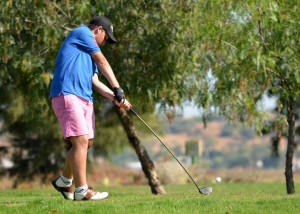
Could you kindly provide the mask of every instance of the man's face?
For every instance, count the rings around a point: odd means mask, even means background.
[[[105,44],[108,38],[108,36],[106,32],[103,28],[102,26],[99,26],[97,30],[96,31],[95,37],[96,41],[99,46]]]

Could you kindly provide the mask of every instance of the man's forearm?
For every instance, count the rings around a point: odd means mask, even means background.
[[[112,88],[119,87],[121,87],[120,86],[111,67],[109,63],[105,57],[101,52],[97,52],[95,53],[91,53],[92,56],[97,65],[97,66],[101,72],[109,82]]]
[[[111,90],[104,84],[98,80],[95,80],[94,78],[93,82],[93,86],[94,90],[95,90],[100,94],[108,99],[112,101],[115,99],[112,90]]]
[[[112,88],[116,87],[120,87],[120,86],[116,78],[114,73],[109,64],[99,64],[98,66],[101,71],[101,72],[109,82]]]

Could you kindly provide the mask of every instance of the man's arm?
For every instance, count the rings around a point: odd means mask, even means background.
[[[117,101],[115,97],[114,92],[109,89],[106,85],[99,81],[97,72],[95,73],[92,80],[93,88],[100,94],[110,100],[114,102],[114,104],[118,106],[127,110],[128,110],[133,106],[126,100],[128,99],[123,99],[121,102]]]
[[[106,85],[99,81],[98,76],[98,75],[99,74],[95,73],[92,80],[93,86],[94,89],[100,94],[108,99],[112,101],[114,101],[115,97],[114,99],[114,94]]]
[[[113,89],[114,88],[119,88],[120,86],[111,67],[109,63],[105,57],[102,52],[93,52],[95,53],[90,53],[91,55],[98,67],[101,72],[106,78],[109,82]]]

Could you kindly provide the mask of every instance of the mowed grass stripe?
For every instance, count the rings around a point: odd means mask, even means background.
[[[43,189],[21,190],[8,190],[0,192],[0,213],[72,213],[171,213],[261,213],[300,213],[300,195],[297,193],[293,195],[286,195],[285,184],[281,183],[223,183],[219,184],[213,184],[213,193],[208,196],[200,195],[193,184],[185,185],[175,185],[165,186],[168,195],[152,195],[149,186],[130,186],[100,187],[95,189],[110,192],[110,196],[107,200],[95,201],[76,202],[64,200],[60,194],[51,188]],[[296,184],[296,190],[300,188],[300,184]]]

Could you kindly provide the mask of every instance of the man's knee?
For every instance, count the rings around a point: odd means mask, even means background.
[[[73,148],[83,148],[83,147],[87,148],[89,144],[89,140],[87,135],[81,135],[83,136],[78,136],[72,137],[70,138],[72,145]]]

